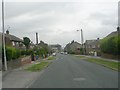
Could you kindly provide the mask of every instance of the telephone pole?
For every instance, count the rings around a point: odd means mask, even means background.
[[[82,30],[78,30],[76,31],[80,31],[81,36],[80,34],[81,38],[81,42],[83,51],[82,54],[84,54],[84,45],[83,41],[84,43],[83,34],[83,30],[81,29]]]
[[[3,51],[4,55],[3,53],[4,57],[4,65],[6,71],[7,69],[7,63],[6,54],[5,41],[5,37],[4,30],[5,32],[4,23],[4,1],[2,0],[2,27],[3,35],[2,33],[3,37],[2,35],[3,47]]]
[[[84,44],[83,41],[84,43],[83,34],[83,30],[81,28],[81,41],[83,52],[82,54],[84,54]]]
[[[36,31],[36,45],[38,45],[38,33]]]

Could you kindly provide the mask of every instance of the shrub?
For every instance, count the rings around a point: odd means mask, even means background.
[[[6,47],[6,54],[7,60],[10,60],[19,58],[21,54],[20,50],[12,47]]]
[[[100,43],[101,51],[104,53],[113,54],[114,55],[118,55],[119,54],[120,56],[120,50],[119,52],[120,48],[120,36],[115,36],[111,37],[109,39],[109,37],[102,39]]]

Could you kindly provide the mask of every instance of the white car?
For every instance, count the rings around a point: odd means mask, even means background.
[[[56,53],[51,54],[54,56],[56,56]]]

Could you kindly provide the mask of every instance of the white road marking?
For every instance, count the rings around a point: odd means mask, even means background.
[[[82,77],[80,78],[75,78],[72,80],[77,81],[82,81],[86,80],[86,79]]]

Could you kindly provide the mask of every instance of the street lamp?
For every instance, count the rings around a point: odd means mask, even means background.
[[[84,49],[83,38],[83,33],[82,28],[81,30],[77,30],[77,31],[81,31],[81,42],[83,51],[82,54],[84,54]]]
[[[3,35],[2,39],[3,43],[3,48],[4,58],[4,62],[5,70],[7,70],[7,64],[6,55],[5,42],[5,38],[4,29],[5,31],[4,24],[4,1],[2,0],[2,27]]]

